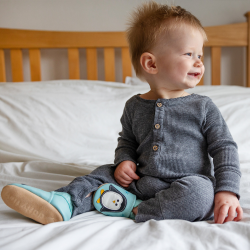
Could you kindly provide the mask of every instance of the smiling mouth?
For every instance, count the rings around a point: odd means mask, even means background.
[[[197,76],[201,74],[199,73],[188,73],[188,75],[195,76]]]

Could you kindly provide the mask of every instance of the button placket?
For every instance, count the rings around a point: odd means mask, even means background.
[[[162,132],[160,128],[162,128],[163,116],[164,111],[162,101],[161,103],[160,100],[156,103],[155,109],[154,126],[153,133],[154,135],[152,149],[155,152],[159,152],[161,140],[162,136],[161,135]]]

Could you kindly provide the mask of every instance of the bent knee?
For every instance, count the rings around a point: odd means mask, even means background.
[[[197,176],[193,176],[190,180],[192,186],[193,194],[193,204],[195,205],[197,213],[197,217],[194,221],[198,221],[207,219],[212,216],[213,212],[214,202],[214,190],[213,183],[207,178],[205,178]]]
[[[197,176],[189,176],[178,180],[172,183],[170,190],[165,190],[159,194],[159,199],[163,213],[163,217],[167,219],[170,218],[178,219],[182,219],[190,221],[198,221],[205,220],[211,217],[213,213],[214,195],[214,191],[213,184],[208,178],[204,178]],[[177,206],[179,209],[175,210]]]
[[[205,178],[198,176],[189,176],[181,179],[181,181],[186,183],[186,184],[195,195],[196,193],[197,198],[199,198],[199,200],[209,199],[213,201],[214,197],[214,189],[213,184],[208,178],[204,177]]]
[[[144,176],[137,181],[136,182],[136,186],[143,196],[143,199],[149,199],[155,197],[155,194],[160,191],[165,189],[169,188],[170,184],[158,178],[150,176]]]

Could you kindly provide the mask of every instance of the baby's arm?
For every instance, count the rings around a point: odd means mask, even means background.
[[[138,180],[139,178],[139,176],[135,173],[136,169],[136,165],[134,162],[130,161],[122,161],[117,167],[114,174],[115,179],[120,185],[124,187],[128,187],[131,182],[135,179]]]
[[[231,192],[226,191],[222,191],[215,194],[215,197],[214,201],[215,205],[214,210],[214,219],[215,223],[217,223],[221,224],[230,221],[238,221],[242,219],[243,211],[239,203],[239,201],[235,194]],[[237,211],[237,215],[236,217],[236,213]],[[226,217],[227,215],[228,213],[228,217]]]
[[[239,158],[237,150],[237,145],[234,141],[228,128],[219,110],[211,100],[207,102],[205,110],[205,119],[203,127],[204,134],[206,135],[208,147],[208,152],[213,159],[214,167],[214,173],[216,181],[215,192],[215,197],[214,201],[215,205],[214,212],[214,219],[216,223],[223,223],[229,221],[239,221],[242,217],[242,210],[238,200],[240,196],[239,194],[240,180],[241,174],[240,169]],[[226,217],[228,213],[228,217]]]
[[[138,144],[132,128],[134,107],[129,99],[126,103],[121,120],[122,130],[119,134],[118,143],[117,147],[115,150],[115,158],[114,162],[116,166],[116,170],[115,171],[114,176],[117,182],[124,187],[128,187],[129,184],[135,179],[139,179],[139,177],[135,174],[137,161],[137,152]]]

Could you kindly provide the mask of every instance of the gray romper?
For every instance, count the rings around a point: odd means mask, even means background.
[[[119,185],[114,178],[114,172],[117,165],[123,161],[128,160],[135,162],[137,166],[136,172],[140,179],[131,183],[129,187],[125,189],[136,195],[138,199],[144,200],[138,207],[138,213],[135,218],[136,223],[153,219],[157,220],[170,219],[181,219],[191,221],[211,220],[213,213],[214,194],[220,191],[232,191],[239,199],[240,171],[237,147],[219,110],[209,97],[196,94],[170,99],[146,100],[141,98],[139,94],[132,97],[127,101],[121,118],[122,130],[119,134],[118,145],[115,151],[115,157],[114,164],[100,166],[88,175],[75,178],[68,186],[55,190],[62,192],[68,192],[72,197],[74,208],[72,217],[78,214],[93,210],[92,197],[84,198],[91,192],[95,191],[102,183],[112,183]]]

